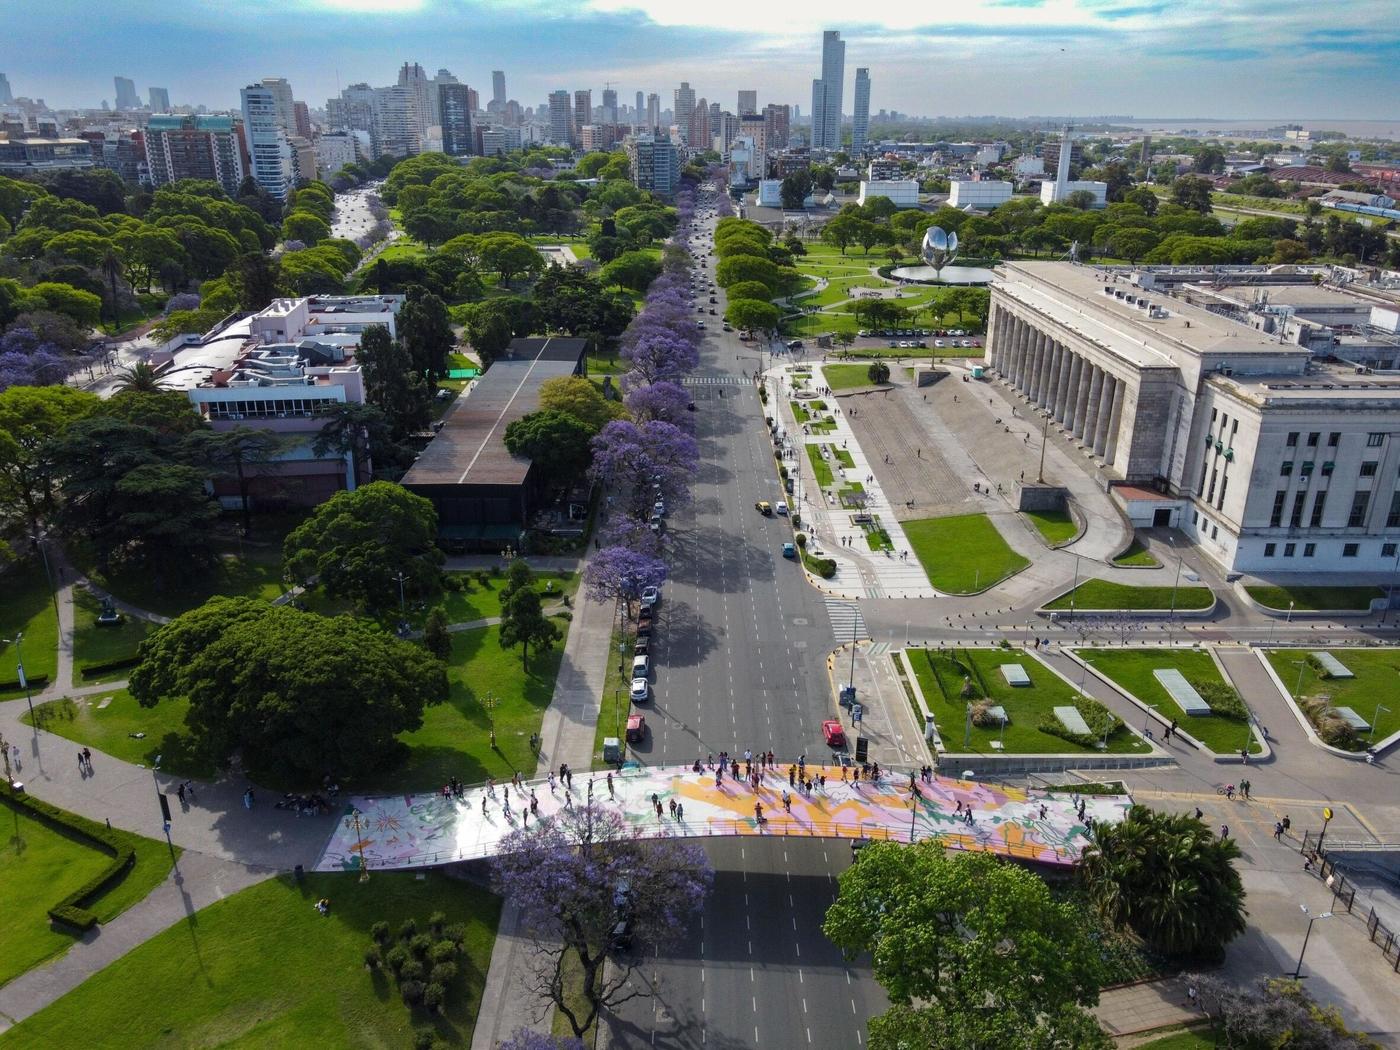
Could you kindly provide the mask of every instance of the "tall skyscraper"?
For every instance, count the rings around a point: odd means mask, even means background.
[[[674,194],[679,183],[682,161],[675,145],[665,136],[648,132],[628,137],[624,144],[628,158],[630,175],[635,185],[658,195],[667,197]]]
[[[279,124],[288,136],[297,134],[294,97],[290,84],[285,78],[275,77],[265,77],[261,82],[262,86],[270,91],[274,97]]]
[[[679,88],[674,90],[674,121],[684,141],[689,141],[692,121],[696,105],[696,97],[688,82],[682,82]]]
[[[742,116],[759,112],[757,106],[757,90],[739,90],[737,102],[738,100],[737,112],[739,116]]]
[[[378,154],[402,157],[417,155],[422,151],[423,136],[418,95],[411,86],[394,85],[388,87],[373,89],[374,103],[375,137]]]
[[[769,150],[786,149],[790,141],[790,107],[786,105],[769,104],[764,109],[765,142]]]
[[[327,123],[331,129],[360,133],[356,137],[362,144],[364,153],[372,160],[380,156],[379,124],[376,118],[377,109],[376,92],[369,84],[361,82],[346,87],[339,97],[329,99],[326,105]]]
[[[135,87],[134,81],[127,77],[115,76],[114,81],[116,95],[115,100],[115,108],[119,110],[131,110],[140,108],[140,100]]]
[[[443,153],[452,156],[466,156],[473,152],[474,141],[469,89],[466,85],[442,83],[437,85]]]
[[[507,100],[507,96],[505,75],[504,71],[497,70],[492,72],[492,86],[493,90],[492,97],[494,102],[503,105]]]
[[[162,113],[169,112],[170,106],[169,93],[167,89],[158,87],[150,87],[148,91],[149,107],[153,113]]]
[[[560,89],[550,93],[548,99],[549,137],[551,142],[556,145],[571,145],[574,137],[573,124],[573,115],[568,91]]]
[[[652,130],[658,129],[660,125],[660,96],[656,93],[651,93],[647,96],[645,124]]]
[[[858,67],[855,76],[854,88],[852,150],[859,151],[865,147],[868,138],[869,118],[870,86],[868,67]]]
[[[841,143],[841,128],[844,70],[845,46],[838,31],[825,31],[823,35],[822,58],[822,76],[812,83],[812,147],[817,148],[839,149]]]
[[[279,118],[277,96],[273,88],[260,84],[243,87],[241,94],[245,136],[250,158],[250,173],[261,188],[275,199],[285,200],[294,182],[294,162],[287,134]]]
[[[13,101],[12,91],[7,77],[4,73],[0,73],[0,104],[7,104]]]
[[[593,123],[591,97],[591,89],[584,89],[574,91],[574,111],[573,118],[574,132],[571,141],[572,145],[579,145],[581,141],[581,129],[585,126]]]
[[[643,91],[637,91],[634,118],[634,123],[641,125],[644,121],[645,107],[645,97]]]
[[[147,167],[152,185],[159,187],[181,179],[198,179],[218,182],[230,195],[234,195],[247,172],[247,158],[241,126],[233,116],[179,115],[156,113],[151,116],[143,138]]]
[[[606,124],[618,124],[618,114],[617,93],[615,89],[605,88],[602,94],[602,122]]]
[[[418,131],[420,138],[426,137],[427,128],[436,123],[434,109],[436,94],[432,80],[420,64],[405,62],[398,73],[398,86],[407,88],[415,97],[417,109]]]

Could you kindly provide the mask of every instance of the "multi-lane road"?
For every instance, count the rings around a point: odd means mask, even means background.
[[[780,762],[828,757],[819,726],[833,708],[825,657],[836,643],[823,596],[806,583],[800,566],[780,554],[792,531],[785,519],[760,517],[754,502],[784,500],[756,387],[744,376],[758,367],[757,354],[706,312],[708,330],[698,371],[690,381],[702,458],[690,506],[676,511],[669,522],[672,573],[659,611],[650,735],[636,750],[640,761],[659,763],[688,762],[711,755],[771,749]],[[836,892],[836,876],[850,864],[850,846],[837,840],[716,840],[705,847],[716,870],[715,888],[682,948],[644,961],[636,979],[650,994],[627,1003],[609,1022],[613,1045],[629,1047],[859,1047],[865,1040],[865,1021],[887,1005],[865,966],[848,964],[821,932],[821,921]],[[693,245],[708,287],[715,260],[706,254],[714,220],[707,217]],[[708,308],[708,291],[696,298]]]

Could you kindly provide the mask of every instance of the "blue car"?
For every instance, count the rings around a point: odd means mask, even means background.
[[[796,559],[797,553],[795,544],[791,542],[787,542],[783,544],[782,551],[783,557],[791,559]]]

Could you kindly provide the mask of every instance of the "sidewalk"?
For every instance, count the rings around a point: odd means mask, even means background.
[[[924,741],[922,728],[915,717],[892,659],[896,650],[887,643],[861,643],[857,645],[853,674],[850,644],[843,645],[832,654],[828,666],[832,681],[831,716],[840,720],[847,730],[852,754],[856,735],[866,737],[869,761],[896,768],[917,768],[927,764],[938,765],[931,746]],[[837,706],[836,699],[841,687],[854,682],[858,702],[862,705],[862,721],[857,726],[851,722],[851,710]]]
[[[1164,978],[1110,989],[1101,994],[1099,1004],[1092,1011],[1105,1031],[1111,1036],[1120,1037],[1174,1025],[1186,1024],[1201,1019],[1200,1011],[1188,1005],[1185,987],[1178,978]]]
[[[17,977],[0,988],[0,1032],[41,1010],[128,952],[182,920],[193,925],[195,912],[274,875],[272,869],[252,867],[193,852],[184,853],[166,880],[140,901],[111,921],[91,930],[60,956]]]

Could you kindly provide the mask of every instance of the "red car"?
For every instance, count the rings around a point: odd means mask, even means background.
[[[644,716],[639,713],[633,713],[628,716],[626,724],[626,740],[630,742],[640,742],[646,735],[646,725]]]
[[[829,747],[838,748],[846,746],[846,740],[842,724],[836,720],[827,720],[822,723],[822,731],[825,742]]]

